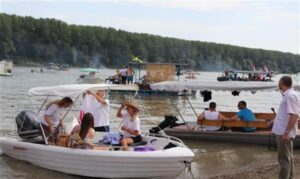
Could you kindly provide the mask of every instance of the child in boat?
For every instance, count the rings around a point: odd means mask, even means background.
[[[238,109],[240,110],[235,116],[230,119],[233,120],[239,120],[248,122],[253,121],[255,121],[255,116],[251,110],[247,108],[247,105],[245,101],[240,101],[238,104]],[[234,127],[230,129],[233,131],[249,132],[253,132],[257,129],[254,127]]]
[[[203,112],[198,116],[198,120],[226,120],[228,119],[224,116],[218,111],[216,111],[216,103],[214,102],[210,102],[209,107],[209,109]],[[206,130],[209,131],[222,131],[226,129],[221,126],[206,126]]]
[[[65,109],[71,106],[73,102],[71,98],[67,97],[64,97],[63,99],[49,103],[46,107],[46,110],[40,118],[39,116],[39,122],[40,122],[44,132],[46,136],[50,136],[48,140],[50,141],[48,142],[55,144],[58,133],[57,127],[59,127],[59,125],[63,126],[60,122],[62,115],[63,117],[64,111]]]
[[[81,125],[78,125],[73,128],[69,141],[69,147],[73,148],[86,149],[94,149],[103,150],[107,150],[110,148],[106,147],[98,146],[92,143],[91,141],[95,134],[95,132],[93,128],[94,126],[94,119],[92,114],[91,113],[88,113],[84,114]]]
[[[140,120],[138,116],[139,109],[137,105],[134,101],[129,101],[122,104],[117,113],[117,117],[121,118],[123,119],[122,124],[121,130],[123,131],[123,136],[120,142],[122,144],[123,148],[123,150],[128,150],[128,144],[130,144],[137,143],[142,141],[142,138],[140,134]]]

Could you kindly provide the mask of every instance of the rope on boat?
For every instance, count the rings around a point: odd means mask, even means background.
[[[192,179],[196,179],[195,178],[192,172],[192,168],[191,165],[192,167],[192,162],[186,161],[184,161],[184,163],[186,167],[187,170],[188,168],[188,174],[189,172],[192,178]]]

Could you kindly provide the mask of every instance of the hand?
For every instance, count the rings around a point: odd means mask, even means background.
[[[286,131],[282,137],[282,139],[284,142],[288,142],[289,138],[289,135]]]
[[[127,131],[129,129],[125,126],[123,126],[122,125],[121,130],[123,130]]]

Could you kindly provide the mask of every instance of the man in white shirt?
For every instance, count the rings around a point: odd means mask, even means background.
[[[125,66],[120,70],[121,82],[122,84],[126,84],[127,78],[127,68],[129,67]]]
[[[227,120],[227,118],[220,113],[221,112],[216,111],[216,103],[214,102],[210,102],[209,107],[209,109],[203,112],[198,116],[198,120]],[[206,126],[206,130],[209,131],[222,131],[226,129],[221,126]],[[198,126],[195,129],[196,131],[199,126]]]
[[[275,134],[277,143],[278,160],[280,167],[279,179],[290,179],[294,178],[294,174],[293,169],[294,171],[293,147],[293,140],[297,134],[297,123],[299,118],[300,108],[300,102],[298,94],[293,90],[292,85],[292,78],[289,76],[282,76],[279,82],[279,88],[282,92],[283,96],[278,111],[274,120],[272,131]]]

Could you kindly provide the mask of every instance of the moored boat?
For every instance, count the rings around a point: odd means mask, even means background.
[[[23,123],[31,122],[31,121],[21,122],[21,127],[18,127],[18,131],[17,138],[5,137],[0,137],[0,145],[1,149],[4,154],[17,159],[27,161],[35,165],[48,169],[65,173],[91,177],[114,178],[142,178],[165,177],[169,177],[173,178],[183,171],[192,160],[194,156],[193,152],[178,139],[168,136],[157,136],[148,134],[142,135],[142,142],[138,144],[130,146],[128,151],[117,150],[119,147],[108,146],[109,150],[76,149],[51,145],[47,145],[47,140],[41,140],[39,129],[33,129],[21,131]],[[34,88],[29,91],[29,95],[43,97],[47,98],[53,96],[59,97],[68,96],[78,100],[81,95],[87,91],[100,90],[137,90],[137,85],[119,85],[97,84],[86,84],[78,85],[64,85],[44,87]],[[96,145],[103,146],[99,141]],[[42,108],[45,103],[40,107]]]
[[[271,126],[275,117],[274,109],[272,109],[273,113],[254,113],[256,117],[256,121],[251,122],[239,121],[228,121],[216,120],[212,121],[208,120],[196,120],[198,116],[195,116],[195,122],[187,122],[183,125],[165,129],[164,131],[169,135],[175,136],[182,139],[187,139],[209,141],[229,142],[242,143],[265,145],[274,146],[276,143],[272,133],[271,132]],[[254,93],[257,91],[274,90],[278,89],[277,83],[273,82],[266,83],[256,82],[250,82],[246,83],[240,82],[221,82],[223,83],[215,82],[192,81],[186,82],[181,82],[181,83],[169,81],[170,82],[164,82],[153,84],[151,87],[155,89],[165,90],[172,89],[176,89],[181,90],[185,89],[196,90],[205,91],[203,90],[218,91],[228,91],[238,93],[242,91],[250,91]],[[231,128],[232,127],[255,127],[258,129],[254,132],[233,132],[229,130],[223,131],[207,131],[205,126],[215,126]],[[294,146],[300,149],[300,131],[298,131],[298,135],[295,140]],[[234,116],[236,112],[229,112],[223,111],[222,114],[226,117],[230,118]],[[300,89],[298,85],[293,87],[297,90]],[[300,128],[300,123],[298,123],[298,128]]]

